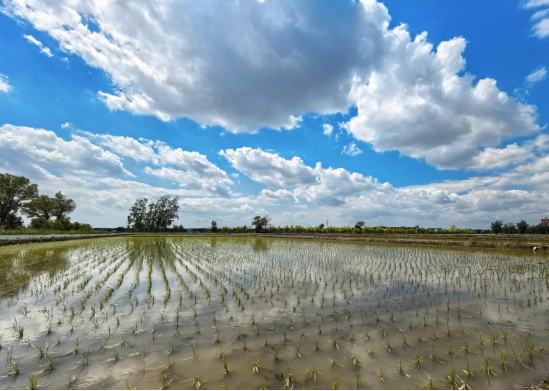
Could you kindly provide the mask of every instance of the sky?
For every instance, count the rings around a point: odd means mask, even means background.
[[[155,198],[168,193],[180,198],[179,224],[189,227],[207,227],[214,218],[220,226],[250,225],[253,216],[269,214],[274,225],[351,225],[360,220],[371,226],[401,226],[485,228],[496,219],[515,222],[524,219],[533,225],[549,213],[549,137],[546,126],[549,119],[549,0],[420,0],[414,1],[336,0],[208,0],[0,0],[0,171],[25,176],[38,185],[41,193],[51,195],[61,191],[78,203],[72,219],[99,227],[125,226],[129,207],[139,197]]]

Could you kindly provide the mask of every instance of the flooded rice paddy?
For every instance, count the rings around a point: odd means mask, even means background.
[[[507,253],[250,238],[201,238],[155,236],[98,239],[0,248],[0,388],[9,389],[231,389],[334,388],[357,389],[437,389],[523,388],[549,377],[548,337],[549,303],[548,261],[546,256],[529,253]]]

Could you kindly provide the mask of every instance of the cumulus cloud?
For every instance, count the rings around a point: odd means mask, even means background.
[[[323,134],[328,136],[332,134],[333,130],[333,126],[329,124],[323,124]]]
[[[205,126],[218,125],[231,132],[254,132],[264,127],[278,129],[299,127],[302,115],[313,112],[322,114],[345,112],[354,104],[359,114],[344,125],[348,132],[359,140],[372,144],[376,151],[396,150],[405,155],[420,159],[441,169],[475,168],[479,170],[486,169],[478,164],[486,148],[500,148],[508,139],[538,133],[537,107],[519,102],[499,89],[495,80],[487,78],[476,81],[472,75],[464,74],[466,40],[459,37],[440,43],[435,50],[424,32],[413,39],[404,25],[389,29],[390,15],[385,6],[374,0],[330,2],[330,8],[323,4],[329,0],[302,0],[260,1],[215,0],[204,2],[157,0],[142,0],[129,4],[120,1],[26,0],[5,0],[3,12],[15,18],[27,21],[59,42],[60,49],[82,57],[88,64],[105,71],[114,85],[111,91],[98,91],[98,97],[111,109],[156,116],[164,121],[187,116]],[[544,0],[530,0],[523,4],[525,8],[538,10],[536,18],[543,24]],[[325,135],[334,132],[330,124],[324,124]]]
[[[74,134],[72,139],[68,141],[57,136],[54,132],[46,130],[20,126],[7,125],[0,126],[0,154],[3,164],[9,166],[18,166],[22,169],[31,169],[34,164],[49,171],[69,171],[75,174],[84,174],[95,173],[110,176],[134,176],[125,169],[121,160],[118,156],[93,144],[86,138]]]
[[[125,110],[138,114],[154,115],[163,120],[188,117],[202,124],[220,126],[230,131],[254,131],[264,126],[277,129],[297,127],[300,115],[311,112],[326,113],[345,111],[352,102],[348,95],[354,75],[366,76],[384,52],[383,32],[390,21],[386,7],[374,0],[332,2],[327,0],[240,1],[232,0],[195,1],[145,0],[133,2],[93,0],[87,1],[59,0],[5,0],[3,8],[4,13],[29,22],[38,30],[46,33],[58,41],[61,49],[81,57],[89,64],[105,71],[113,82],[113,91],[98,91],[100,99],[112,110]]]
[[[363,151],[353,142],[351,142],[348,146],[344,146],[343,151],[342,149],[342,154],[345,154],[351,156],[356,156],[360,154],[362,154]]]
[[[153,169],[149,167],[145,167],[145,173],[152,175],[177,183],[181,187],[190,190],[200,190],[204,193],[209,194],[217,194],[223,196],[228,197],[230,193],[230,186],[232,183],[231,179],[225,178],[220,180],[217,178],[201,176],[195,172],[191,171],[185,171],[167,167],[162,167],[158,169]]]
[[[208,176],[216,171],[209,162],[203,166],[190,160],[197,152],[184,151],[166,144],[148,140],[130,140],[78,132],[67,141],[47,130],[5,125],[0,128],[0,171],[26,176],[39,185],[41,192],[52,195],[60,189],[79,204],[73,219],[89,222],[97,226],[118,226],[124,224],[128,208],[137,197],[156,197],[166,194],[181,196],[181,222],[186,226],[207,226],[213,217],[222,225],[249,225],[254,215],[271,214],[275,225],[295,224],[298,217],[300,224],[319,225],[319,216],[333,224],[352,224],[358,219],[364,219],[368,225],[401,225],[446,226],[457,224],[466,227],[485,227],[497,217],[510,221],[524,218],[534,223],[541,214],[549,213],[542,208],[549,203],[549,136],[544,134],[521,145],[512,144],[504,149],[509,156],[490,157],[496,151],[486,150],[482,165],[493,165],[504,158],[519,162],[511,170],[495,175],[398,188],[388,183],[381,183],[375,178],[341,168],[324,167],[318,162],[314,167],[308,166],[298,157],[285,159],[274,153],[249,148],[221,151],[222,155],[243,174],[271,188],[261,189],[258,194],[244,195],[229,190],[233,185],[226,176]],[[123,165],[128,160],[144,168],[134,172],[140,176],[132,177]],[[155,186],[145,182],[152,177],[167,181],[166,186]],[[528,157],[514,158],[520,149],[529,152]],[[135,157],[134,149],[149,156],[141,160]],[[111,145],[118,144],[116,152],[103,146],[109,140]],[[158,146],[169,152],[166,159]]]
[[[174,167],[162,167],[161,169],[145,168],[145,173],[175,182],[181,187],[196,190],[200,189],[206,192],[226,196],[230,194],[230,187],[233,183],[225,172],[209,161],[205,155],[192,151],[186,151],[180,148],[172,148],[164,142],[142,139],[135,139],[131,137],[117,136],[106,134],[95,134],[88,132],[79,132],[84,136],[124,158],[128,158],[140,163],[149,163],[157,166],[162,165]]]
[[[11,91],[12,89],[13,88],[9,85],[7,76],[0,74],[0,93],[7,93]]]
[[[25,40],[26,39],[31,43],[39,47],[41,53],[42,53],[49,57],[53,57],[53,55],[48,47],[45,47],[42,42],[41,42],[32,36],[30,35],[24,35]]]
[[[441,169],[451,169],[467,167],[477,164],[476,157],[482,152],[482,148],[496,148],[506,139],[534,134],[542,130],[536,122],[537,111],[535,107],[518,102],[499,89],[494,79],[482,79],[475,83],[473,76],[468,74],[460,75],[466,65],[462,55],[467,42],[461,37],[440,43],[435,52],[425,32],[412,39],[405,26],[400,26],[386,33],[386,42],[390,49],[382,67],[374,72],[367,83],[357,81],[352,92],[357,102],[358,114],[345,125],[346,130],[358,139],[372,144],[376,151],[398,150],[405,155],[421,159]]]
[[[253,180],[264,184],[272,188],[287,188],[310,184],[316,182],[316,177],[313,168],[305,165],[302,159],[298,157],[294,157],[290,160],[282,158],[278,154],[266,152],[260,149],[254,149],[247,147],[235,149],[229,149],[223,150],[218,153],[223,157],[237,170],[241,172]]]

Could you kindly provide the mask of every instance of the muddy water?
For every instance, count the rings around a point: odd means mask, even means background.
[[[520,388],[549,377],[546,343],[549,314],[547,257],[526,253],[507,253],[400,247],[251,238],[191,238],[153,237],[93,239],[81,242],[26,245],[0,249],[0,388],[21,389],[35,386],[46,389],[119,389],[130,387],[139,389],[242,388],[361,388]]]

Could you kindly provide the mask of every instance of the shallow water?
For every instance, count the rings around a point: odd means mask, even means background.
[[[152,237],[93,239],[82,241],[14,246],[0,249],[0,377],[0,388],[29,388],[31,376],[40,388],[139,388],[197,388],[223,388],[280,389],[287,385],[296,388],[421,388],[522,388],[549,376],[545,346],[548,330],[548,258],[530,253],[506,253],[427,248],[251,238]]]

